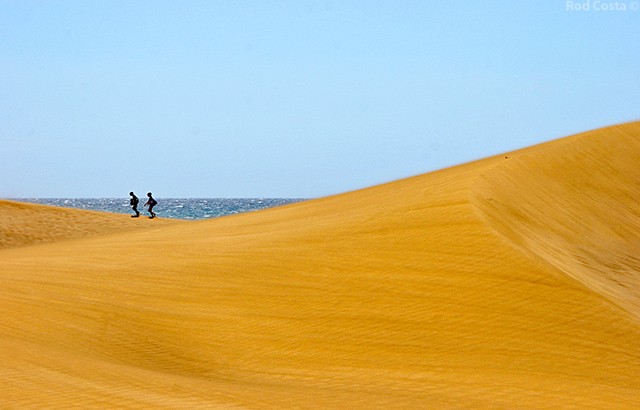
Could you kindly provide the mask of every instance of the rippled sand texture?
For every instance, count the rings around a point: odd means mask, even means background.
[[[136,226],[92,237],[0,250],[0,403],[9,408],[313,409],[640,409],[640,241],[640,175],[640,123],[598,130],[452,168],[354,192],[258,212],[217,219],[141,229]],[[13,224],[14,234],[44,235],[27,218]],[[57,209],[37,207],[46,220]],[[1,202],[0,213],[4,214],[13,204]]]

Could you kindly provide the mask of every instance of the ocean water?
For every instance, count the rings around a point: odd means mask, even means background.
[[[298,202],[306,200],[299,198],[155,198],[158,204],[153,208],[158,217],[165,218],[188,220],[200,220],[253,211]],[[71,208],[126,214],[134,215],[129,202],[129,198],[14,198],[10,200]],[[142,216],[148,216],[147,207],[142,206],[146,201],[147,197],[140,197],[138,208]]]

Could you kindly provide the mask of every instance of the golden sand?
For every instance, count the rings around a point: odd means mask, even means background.
[[[144,218],[132,218],[117,214],[57,207],[50,207],[42,205],[9,201],[0,199],[0,249],[38,244],[125,231],[134,228],[148,229],[153,226],[164,226],[180,223],[181,221],[162,219],[156,219],[153,224],[149,224]]]
[[[640,122],[602,129],[432,173],[345,194],[252,213],[198,222],[170,222],[108,215],[100,225],[67,222],[83,211],[68,210],[65,218],[53,219],[59,208],[28,206],[33,215],[23,218],[11,210],[15,203],[0,202],[1,235],[10,225],[13,248],[0,249],[0,408],[300,409],[640,409],[640,209]],[[35,238],[47,238],[48,243],[31,246]]]

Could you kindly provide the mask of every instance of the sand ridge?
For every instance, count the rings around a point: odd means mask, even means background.
[[[151,226],[150,221],[154,227],[176,224],[182,221],[159,219],[151,221],[147,218],[131,218],[125,215],[32,204],[0,199],[0,249],[26,246],[63,240],[93,236],[116,232],[130,229],[147,228]]]
[[[526,408],[627,409],[639,407],[640,325],[634,300],[638,229],[634,214],[637,182],[631,174],[640,150],[638,124],[625,124],[411,178],[340,195],[242,215],[0,251],[0,307],[4,313],[0,325],[0,398],[12,408],[95,408],[394,409],[403,408],[471,409]],[[626,293],[608,294],[610,278],[624,261]],[[596,154],[605,148],[624,155],[609,161]],[[597,233],[585,243],[589,226]]]
[[[587,132],[573,142],[566,141],[561,147],[542,147],[543,153],[530,154],[526,152],[513,156],[511,161],[504,162],[479,177],[475,192],[478,208],[486,221],[519,249],[549,263],[635,315],[640,315],[640,278],[638,274],[640,241],[640,180],[636,168],[640,161],[640,125],[636,123],[610,128],[605,132]],[[574,171],[575,164],[580,164],[580,172]]]

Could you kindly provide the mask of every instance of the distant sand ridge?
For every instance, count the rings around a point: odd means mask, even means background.
[[[34,206],[30,218],[14,211],[15,203],[0,201],[0,226],[4,249],[0,249],[0,379],[0,402],[8,408],[295,409],[625,409],[640,408],[640,204],[640,123],[632,123],[590,132],[436,172],[341,195],[251,213],[198,222],[170,222],[115,215],[95,229],[52,217],[59,208]],[[70,218],[80,217],[82,211],[68,210]]]
[[[45,243],[117,232],[134,228],[149,228],[149,223],[138,218],[123,218],[123,215],[58,207],[49,207],[42,205],[9,201],[0,199],[0,249]],[[164,220],[158,222],[153,226],[179,223],[180,221]]]

